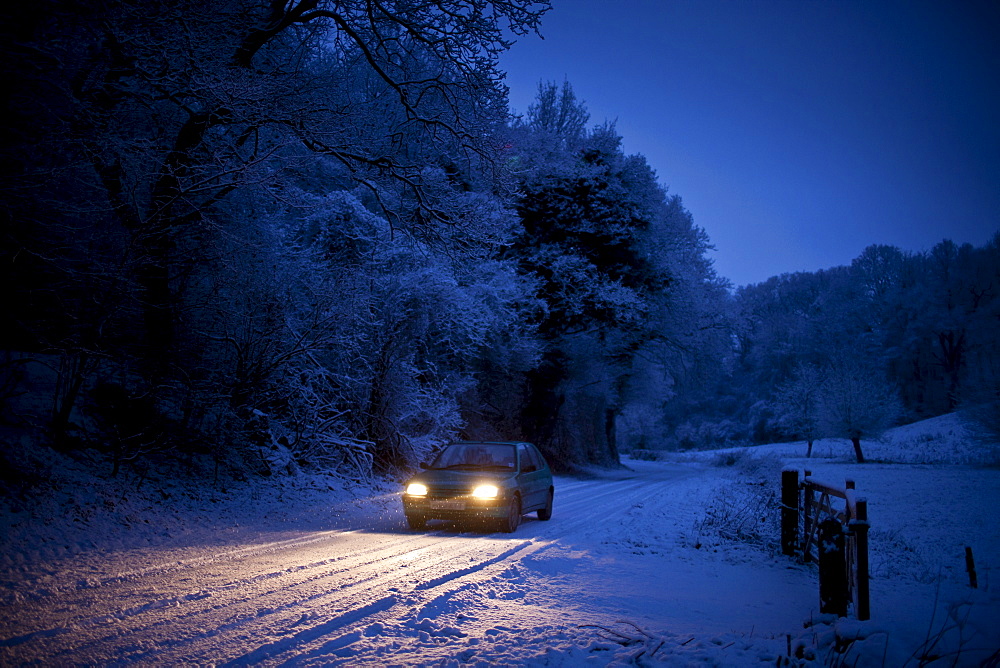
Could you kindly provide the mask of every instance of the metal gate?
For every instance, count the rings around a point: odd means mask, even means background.
[[[847,616],[850,603],[858,620],[868,620],[870,616],[867,501],[856,494],[854,480],[847,479],[843,488],[814,479],[808,470],[802,472],[801,481],[799,469],[787,469],[782,472],[781,513],[781,546],[784,554],[799,557],[803,562],[818,562],[820,577],[820,612]]]

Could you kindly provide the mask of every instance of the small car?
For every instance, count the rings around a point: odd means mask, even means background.
[[[424,529],[428,520],[434,519],[483,521],[509,533],[516,530],[523,514],[536,511],[539,520],[551,519],[554,494],[553,479],[549,466],[534,444],[523,442],[458,442],[446,446],[430,464],[421,464],[422,471],[407,481],[401,498],[408,525],[413,530]]]

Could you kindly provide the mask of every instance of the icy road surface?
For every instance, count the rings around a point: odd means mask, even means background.
[[[237,544],[120,551],[100,558],[82,556],[47,571],[32,572],[0,608],[0,660],[2,664],[308,665],[573,664],[613,658],[617,646],[599,626],[633,635],[646,631],[688,653],[703,644],[742,662],[773,661],[816,604],[814,574],[777,558],[738,559],[698,544],[697,524],[714,487],[712,470],[697,465],[634,463],[636,470],[598,479],[558,478],[553,519],[545,523],[528,516],[515,534],[479,533],[457,526],[434,524],[425,533],[406,530],[397,495],[375,496],[347,504],[329,530],[259,532],[261,527],[281,529],[265,518]]]

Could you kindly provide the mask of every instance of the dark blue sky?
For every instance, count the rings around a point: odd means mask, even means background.
[[[912,251],[928,250],[943,238],[983,245],[1000,225],[1000,2],[840,0],[555,0],[541,27],[544,40],[525,37],[502,59],[513,109],[522,113],[533,100],[539,80],[569,81],[590,112],[592,123],[616,119],[628,153],[643,153],[671,193],[678,194],[717,248],[712,254],[718,272],[739,286],[785,272],[810,271],[848,263],[871,243],[891,244]]]

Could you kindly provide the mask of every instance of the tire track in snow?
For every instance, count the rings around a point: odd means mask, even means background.
[[[519,541],[517,545],[468,566],[454,568],[455,562],[468,563],[472,559],[483,556],[482,544],[461,536],[449,536],[441,539],[433,545],[411,552],[429,552],[421,557],[423,563],[416,569],[410,569],[406,576],[410,587],[404,587],[397,573],[367,574],[362,581],[353,583],[350,587],[365,586],[359,591],[352,590],[343,596],[332,593],[309,601],[309,609],[306,614],[314,617],[298,620],[307,623],[317,620],[314,625],[326,629],[323,635],[348,623],[368,623],[367,617],[376,612],[390,612],[380,608],[358,618],[349,617],[341,624],[332,624],[325,618],[328,610],[366,608],[372,604],[368,601],[374,596],[383,599],[394,598],[399,602],[408,605],[417,604],[419,599],[413,598],[412,593],[438,588],[453,581],[482,571],[492,566],[505,562],[513,555],[534,546],[534,541]],[[197,647],[189,647],[186,654],[176,658],[183,662],[198,662],[206,659]],[[413,585],[413,576],[426,572],[438,573],[433,580],[420,579]],[[301,600],[287,607],[297,614],[304,606]],[[218,650],[219,638],[213,638],[211,647],[206,650],[210,653]],[[273,627],[278,620],[264,620],[264,624]],[[300,643],[295,646],[297,652],[306,650]],[[246,633],[245,625],[237,624],[241,632]],[[252,635],[262,635],[258,632]]]
[[[297,648],[302,645],[321,638],[338,629],[348,624],[355,623],[374,614],[387,611],[399,603],[399,595],[390,595],[363,606],[348,611],[321,623],[270,643],[260,646],[248,653],[222,664],[223,667],[231,667],[256,665],[271,657]]]
[[[578,489],[572,490],[568,501],[562,499],[557,488],[557,494],[553,509],[553,517],[540,532],[540,536],[549,539],[556,539],[567,536],[575,532],[582,526],[590,525],[595,527],[612,515],[627,511],[635,502],[636,498],[649,499],[649,484],[643,481],[625,480],[616,482],[606,488],[594,493],[592,486],[588,487],[583,482]],[[600,512],[600,518],[594,518],[594,512]]]
[[[469,567],[455,570],[417,585],[416,590],[422,590],[431,589],[451,581],[482,570],[487,567],[496,563],[503,561],[533,544],[532,541],[525,541],[512,547],[489,559]]]
[[[263,596],[305,584],[318,578],[336,577],[357,568],[370,567],[397,553],[401,546],[397,539],[353,551],[345,544],[343,553],[321,561],[287,567],[282,571],[266,570],[247,577],[226,580],[217,585],[195,591],[183,590],[174,596],[148,601],[148,591],[162,591],[181,584],[167,572],[157,572],[157,579],[131,579],[106,591],[83,592],[83,596],[90,597],[89,606],[105,608],[85,616],[76,615],[57,629],[94,632],[115,622],[114,632],[93,639],[77,649],[113,641],[125,633],[143,631],[143,622],[129,618],[138,617],[148,618],[152,612],[159,617],[145,623],[145,630],[176,622],[197,623],[195,617],[217,612],[223,608],[258,600]],[[297,581],[265,582],[289,575],[299,576]],[[33,605],[28,617],[41,618],[42,614],[35,616],[31,612],[41,613],[45,606]],[[303,544],[317,541],[294,541],[286,550],[301,549]],[[216,568],[220,566],[217,559],[210,559],[201,568]],[[422,541],[422,536],[412,536],[403,541],[403,545]],[[335,568],[316,573],[315,567],[336,564]],[[197,572],[189,572],[184,580],[199,580]],[[202,606],[182,608],[183,603],[203,602]],[[135,598],[142,602],[129,606],[120,604]],[[36,631],[32,634],[44,638],[55,634]],[[233,562],[228,566],[246,568],[246,563]],[[261,589],[261,583],[272,585],[266,589]],[[230,555],[245,551],[229,551]]]
[[[85,591],[78,595],[92,598],[110,595],[114,597],[142,594],[135,588],[141,585],[148,587],[155,586],[157,580],[161,580],[164,585],[161,589],[178,589],[184,582],[204,579],[206,568],[217,568],[227,559],[230,571],[248,558],[257,557],[283,550],[297,549],[309,544],[349,536],[359,531],[343,532],[324,532],[322,537],[292,540],[253,546],[243,549],[227,551],[186,561],[185,566],[188,570],[183,574],[189,577],[164,579],[166,575],[176,572],[179,568],[170,568],[180,562],[174,562],[132,572],[125,576],[121,574],[103,579],[104,586],[121,585],[108,591]],[[238,589],[258,581],[286,576],[295,572],[320,567],[398,547],[400,543],[392,541],[309,563],[295,565],[290,567],[284,564],[277,570],[266,570],[251,576],[228,580],[219,585],[203,586],[194,591],[185,585],[175,595],[152,602],[112,611],[103,611],[98,619],[109,616],[121,619],[144,611],[150,607],[161,607],[166,604],[175,604],[212,596],[225,589]],[[40,608],[47,604],[43,600],[40,604],[33,601],[22,604],[22,611],[30,614],[34,608]],[[420,536],[414,536],[410,542],[419,541]],[[88,620],[84,619],[78,623],[86,625]],[[93,589],[81,585],[80,589]]]
[[[49,582],[50,576],[40,577],[29,580],[21,585],[22,595],[37,600],[74,590],[93,589],[150,576],[160,573],[167,573],[226,560],[230,561],[236,559],[274,552],[280,550],[325,540],[331,535],[352,533],[357,530],[341,531],[334,530],[318,532],[279,541],[249,544],[241,547],[189,558],[172,560],[148,566],[126,570],[99,579],[87,578],[79,579],[67,586],[54,585]]]
[[[260,589],[262,575],[240,579],[239,597],[223,600],[218,596],[210,597],[195,609],[177,609],[183,601],[162,599],[134,609],[117,610],[73,624],[73,631],[90,632],[88,641],[80,643],[77,636],[71,644],[57,642],[42,650],[47,656],[57,658],[67,653],[84,654],[119,645],[131,638],[167,633],[170,637],[149,651],[129,654],[128,660],[142,660],[166,649],[170,655],[180,650],[188,661],[204,660],[205,655],[193,646],[206,643],[205,628],[211,629],[210,646],[218,647],[221,636],[239,632],[245,634],[248,626],[280,627],[278,632],[285,632],[294,618],[313,615],[320,618],[330,609],[339,610],[360,606],[373,588],[387,591],[394,584],[397,590],[406,589],[401,580],[416,578],[418,582],[434,577],[454,578],[462,575],[446,577],[456,562],[465,564],[484,555],[481,543],[458,537],[398,536],[376,548],[374,558],[360,560],[338,557],[349,561],[335,570],[325,572],[319,576],[323,581],[282,582],[265,590]],[[387,567],[386,560],[396,563],[420,558],[418,567],[402,572]],[[412,550],[401,550],[402,544],[416,544]],[[470,572],[476,570],[474,565],[459,570]],[[135,614],[134,618],[123,618],[123,613]],[[221,590],[233,589],[233,585],[222,585]],[[296,591],[304,585],[310,585],[306,591]]]
[[[408,596],[401,596],[396,605],[389,608],[377,610],[370,615],[353,620],[349,624],[333,626],[325,622],[321,624],[327,632],[337,629],[341,633],[333,638],[319,637],[310,642],[285,647],[286,655],[269,655],[275,666],[308,665],[311,659],[318,661],[319,665],[326,665],[331,662],[330,654],[338,657],[337,663],[345,661],[350,665],[350,653],[346,648],[369,634],[372,625],[382,621],[390,625],[393,621],[418,628],[428,625],[428,617],[437,617],[438,613],[433,611],[447,601],[453,601],[456,594],[485,587],[507,585],[507,571],[524,556],[538,554],[553,545],[532,540],[520,540],[503,552],[470,567],[457,569],[417,585]],[[454,629],[444,631],[450,635],[466,635]]]

